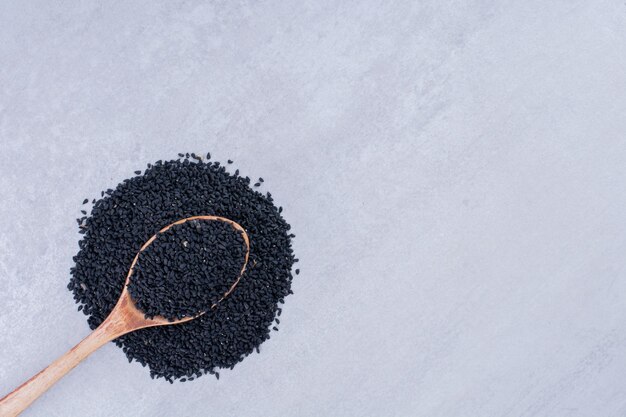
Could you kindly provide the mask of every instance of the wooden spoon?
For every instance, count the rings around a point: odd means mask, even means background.
[[[221,221],[228,223],[235,229],[241,232],[247,249],[243,266],[239,275],[230,288],[219,301],[212,306],[213,308],[234,290],[245,270],[249,255],[250,246],[248,237],[245,231],[238,223],[222,217],[214,216],[195,216],[180,220],[165,227],[147,241],[136,255],[131,265],[120,297],[116,305],[101,325],[74,347],[47,367],[0,400],[0,416],[4,417],[15,416],[19,414],[55,383],[93,352],[108,342],[118,337],[136,330],[149,327],[171,325],[183,323],[193,319],[203,314],[172,321],[159,316],[147,320],[144,315],[135,305],[127,289],[128,284],[139,255],[144,250],[156,239],[157,235],[176,225],[192,220]]]

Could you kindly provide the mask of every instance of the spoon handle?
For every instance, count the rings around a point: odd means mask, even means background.
[[[93,352],[108,342],[119,336],[111,324],[111,322],[107,320],[78,344],[30,379],[21,385],[12,392],[0,400],[0,417],[7,417],[17,416],[48,389],[83,360]]]

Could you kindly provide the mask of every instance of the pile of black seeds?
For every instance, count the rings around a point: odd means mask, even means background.
[[[247,248],[241,232],[228,223],[216,220],[192,220],[175,225],[157,234],[155,240],[139,254],[128,283],[128,289],[135,304],[148,318],[163,316],[171,321],[194,316],[209,310],[228,292],[239,276],[244,265]]]
[[[246,270],[233,293],[201,317],[182,324],[143,329],[118,338],[115,343],[122,348],[130,361],[135,360],[149,368],[152,377],[162,377],[171,382],[175,379],[191,380],[206,373],[218,375],[217,368],[231,368],[270,337],[270,329],[281,312],[280,305],[291,291],[293,262],[297,262],[292,252],[290,226],[281,216],[282,208],[274,206],[270,193],[263,194],[250,188],[250,178],[239,176],[238,170],[231,174],[217,162],[209,162],[196,155],[180,155],[182,159],[149,165],[143,174],[123,181],[115,188],[101,193],[101,199],[95,200],[90,216],[78,219],[80,232],[85,235],[80,242],[68,287],[88,319],[89,326],[94,329],[105,319],[119,298],[129,268],[137,252],[150,237],[166,226],[180,219],[201,215],[214,215],[228,218],[238,223],[245,229],[250,241],[250,253]]]

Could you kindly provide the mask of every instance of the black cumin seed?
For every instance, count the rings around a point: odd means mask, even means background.
[[[84,199],[83,203],[81,204],[85,204],[88,203],[89,199]]]
[[[139,170],[133,172],[138,175],[141,174],[141,171]]]
[[[135,177],[101,193],[102,198],[94,202],[88,229],[84,223],[86,217],[77,220],[82,238],[70,272],[71,278],[68,288],[88,319],[89,326],[93,329],[103,321],[114,306],[122,290],[126,274],[138,247],[157,231],[178,219],[201,214],[217,214],[234,220],[245,228],[252,243],[249,266],[234,292],[212,311],[210,319],[199,318],[179,325],[143,329],[121,337],[115,341],[130,361],[134,360],[147,367],[152,378],[163,378],[169,382],[180,380],[190,381],[204,374],[233,367],[269,339],[275,318],[282,314],[280,306],[291,292],[291,273],[294,261],[289,224],[283,219],[270,196],[253,191],[249,177],[240,177],[238,169],[233,176],[216,163],[192,163],[187,159],[168,161],[157,161]],[[142,265],[136,271],[150,269],[175,274],[180,263],[166,258],[166,262]],[[183,299],[194,298],[202,292],[190,287],[178,294]],[[190,256],[195,252],[191,246],[182,251]],[[182,259],[188,269],[194,261]],[[140,296],[145,297],[151,293],[140,290]]]
[[[262,184],[258,182],[253,185],[256,187],[258,187]]]
[[[238,276],[244,263],[245,245],[241,234],[235,232],[231,225],[225,222],[194,220],[177,225],[158,235],[154,242],[139,254],[135,269],[130,277],[128,289],[138,308],[148,317],[159,315],[171,320],[184,317],[193,316],[211,309],[229,289]]]
[[[227,162],[229,163],[227,164],[232,164],[233,162],[233,161],[229,159]]]
[[[299,275],[300,271],[300,269],[296,269],[295,271],[296,275]]]

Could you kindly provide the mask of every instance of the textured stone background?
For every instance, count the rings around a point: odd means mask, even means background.
[[[150,379],[146,370],[128,362],[112,344],[102,348],[31,407],[26,416],[536,416],[625,416],[626,410],[626,6],[622,0],[526,1],[239,1],[122,1],[100,2],[0,0],[0,395],[9,391],[85,336],[89,329],[65,287],[79,237],[75,223],[83,198],[94,196],[157,159],[174,157],[178,151],[212,152],[220,161],[231,157],[246,176],[262,176],[297,233],[296,248],[302,271],[281,317],[281,331],[233,371],[175,386]]]

